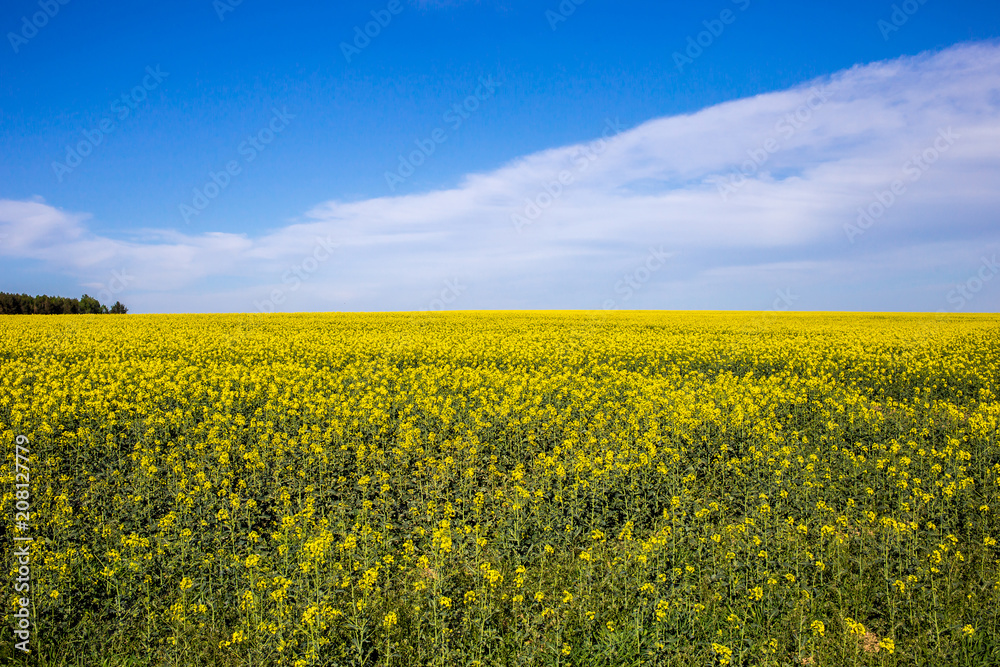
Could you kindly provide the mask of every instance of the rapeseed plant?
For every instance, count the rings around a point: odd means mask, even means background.
[[[691,664],[852,664],[868,655],[884,664],[986,664],[997,650],[1000,568],[998,548],[1000,328],[996,316],[955,316],[932,336],[919,336],[923,315],[781,315],[768,330],[749,330],[753,315],[737,313],[613,313],[597,326],[581,313],[481,314],[427,315],[416,332],[406,314],[257,316],[131,316],[117,320],[0,318],[0,438],[28,435],[31,449],[34,604],[47,658],[79,665],[138,655],[156,664],[212,665]],[[14,467],[11,453],[0,468],[3,512],[15,515]],[[15,600],[5,595],[6,642]],[[70,657],[59,652],[70,645],[86,647]]]

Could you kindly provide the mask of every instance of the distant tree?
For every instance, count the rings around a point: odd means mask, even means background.
[[[129,311],[126,306],[118,302],[110,309],[85,293],[81,299],[59,297],[43,295],[33,297],[26,294],[0,293],[0,315],[6,314],[125,314]]]
[[[84,314],[102,314],[102,306],[97,299],[95,299],[84,293],[80,300],[79,307],[80,312]]]
[[[0,314],[19,314],[30,313],[33,309],[33,299],[24,294],[20,295],[4,293],[0,293]],[[29,298],[32,303],[28,304]]]

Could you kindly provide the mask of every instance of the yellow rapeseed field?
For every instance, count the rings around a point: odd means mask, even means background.
[[[1000,316],[599,312],[0,317],[0,419],[5,615],[0,660],[53,665],[734,665],[1000,665],[997,616],[1000,605],[1000,447]],[[16,550],[30,535],[32,656],[14,650]],[[15,437],[27,438],[31,510],[27,526],[16,526]]]

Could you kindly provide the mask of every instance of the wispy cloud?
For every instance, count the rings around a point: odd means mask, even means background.
[[[135,311],[172,310],[247,311],[323,238],[334,239],[339,252],[289,296],[284,309],[420,309],[452,275],[466,276],[474,287],[461,299],[463,308],[600,307],[622,274],[640,264],[652,244],[677,253],[669,269],[657,273],[628,307],[768,307],[755,303],[781,287],[816,285],[821,298],[808,301],[814,307],[850,308],[852,291],[858,308],[935,308],[948,290],[947,271],[963,276],[978,265],[978,254],[1000,244],[996,215],[1000,205],[1000,45],[982,43],[854,68],[792,89],[729,102],[686,115],[655,119],[606,138],[599,157],[581,166],[592,143],[555,148],[524,157],[489,172],[467,175],[457,187],[412,195],[323,202],[265,236],[144,230],[122,240],[90,234],[87,215],[66,212],[41,201],[0,201],[0,254],[35,259],[86,281],[125,266],[136,278],[128,301]],[[928,147],[947,128],[960,137],[863,235],[850,242],[844,231],[887,185],[899,178],[902,165]],[[781,134],[780,147],[729,197],[720,198],[718,184],[776,135],[781,120],[805,104],[818,86],[829,98],[792,132]],[[575,178],[537,221],[518,234],[510,218],[568,169]],[[825,282],[841,275],[846,292],[835,297]],[[998,298],[982,295],[976,309],[995,308]],[[864,266],[864,295],[851,278]],[[607,119],[595,118],[594,137],[600,137]],[[901,277],[918,283],[902,290]]]

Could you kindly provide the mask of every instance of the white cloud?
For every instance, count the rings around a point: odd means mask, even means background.
[[[282,309],[425,309],[446,279],[458,276],[472,286],[453,303],[460,308],[601,307],[621,275],[642,261],[650,244],[679,252],[675,267],[659,272],[628,307],[692,307],[691,295],[705,299],[701,307],[758,307],[778,285],[767,266],[781,266],[784,282],[813,285],[817,276],[848,276],[862,264],[870,281],[857,307],[913,308],[913,304],[898,304],[900,275],[920,282],[941,243],[948,244],[956,276],[964,275],[961,259],[1000,239],[995,219],[1000,197],[1000,47],[990,42],[853,68],[793,89],[729,102],[686,115],[655,119],[596,143],[555,148],[519,159],[490,172],[468,175],[457,187],[421,194],[318,204],[293,223],[260,238],[218,233],[193,235],[161,230],[142,240],[122,241],[89,234],[85,216],[67,213],[42,202],[0,201],[0,253],[44,261],[95,285],[110,269],[127,268],[135,277],[130,300],[134,310],[210,310],[249,311],[274,288],[282,291]],[[906,188],[851,244],[845,229],[896,180]],[[851,307],[850,284],[835,298],[826,283],[813,304],[803,295],[801,308]],[[340,250],[308,272],[317,237],[336,239]],[[938,137],[949,129],[953,138],[926,169],[914,168],[913,157],[945,146]],[[918,290],[923,308],[941,307],[932,293]],[[511,215],[538,215],[517,232]],[[221,289],[219,280],[237,278],[242,287]],[[743,167],[750,174],[744,182],[729,179]],[[595,137],[605,130],[603,118],[595,123]],[[555,193],[561,171],[568,184]],[[911,257],[901,266],[887,257]],[[976,308],[997,303],[983,297]],[[732,184],[722,197],[719,182]],[[305,277],[295,283],[293,266]],[[754,153],[764,164],[748,163]]]

